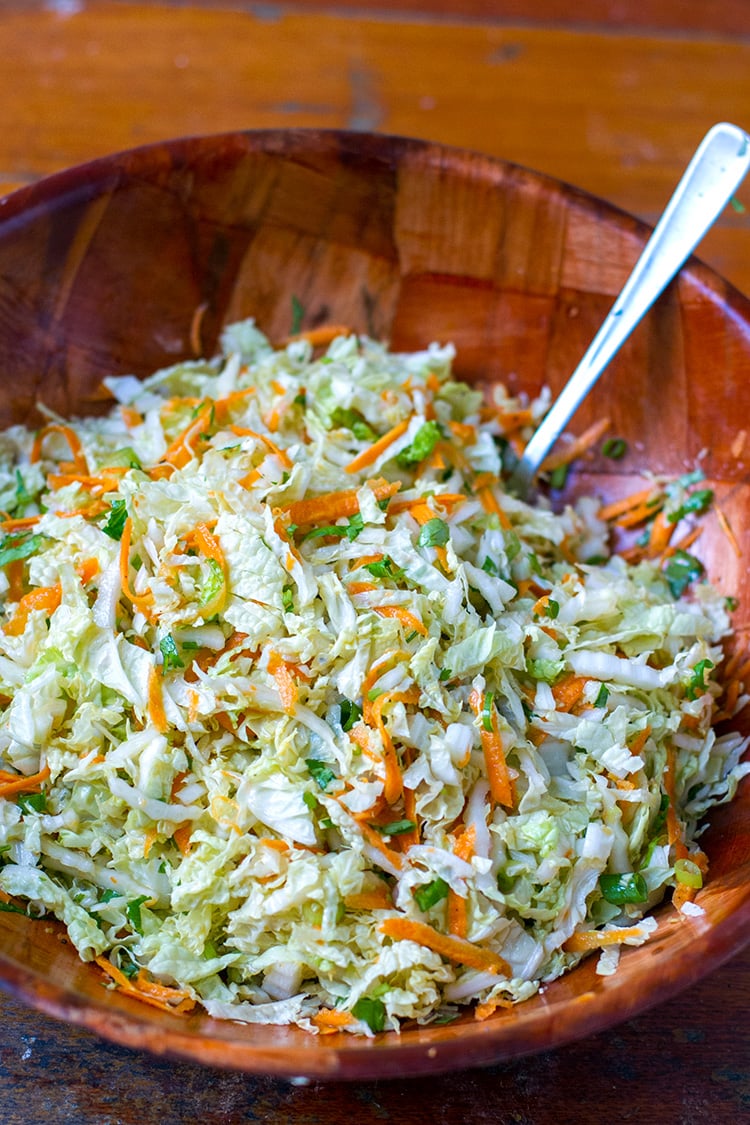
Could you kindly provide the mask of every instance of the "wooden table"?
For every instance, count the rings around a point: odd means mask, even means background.
[[[0,14],[0,194],[68,165],[120,148],[183,134],[278,126],[344,127],[414,135],[483,150],[562,177],[651,220],[657,216],[699,139],[711,124],[724,118],[750,129],[750,6],[743,0],[497,0],[357,0],[299,0],[295,3],[162,3],[4,0]],[[740,1120],[750,1107],[750,1069],[747,1013],[750,996],[750,952],[746,952],[686,994],[622,1027],[550,1054],[483,1071],[408,1082],[304,1088],[140,1056],[38,1015],[0,996],[0,1075],[4,1125],[41,1122],[107,1125],[241,1122],[372,1123],[546,1122],[657,1121],[663,1125]],[[701,256],[750,294],[750,184],[703,243]]]

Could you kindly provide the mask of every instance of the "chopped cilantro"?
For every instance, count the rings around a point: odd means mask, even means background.
[[[175,669],[180,669],[185,667],[184,663],[180,657],[176,641],[172,633],[167,633],[160,641],[159,646],[163,658],[162,669],[162,674]]]
[[[376,577],[389,577],[398,580],[403,576],[404,572],[402,569],[396,567],[392,560],[387,555],[381,560],[365,564],[364,568],[372,575]]]
[[[315,759],[305,759],[305,762],[311,775],[318,785],[321,790],[325,790],[330,783],[336,779],[336,775],[325,762]]]
[[[549,600],[544,608],[544,612],[546,616],[552,619],[556,619],[558,616],[560,608],[559,603],[552,599]]]
[[[665,568],[664,573],[669,585],[671,593],[675,599],[679,598],[690,583],[700,576],[703,572],[703,567],[699,560],[684,550],[678,549],[670,558]]]
[[[148,900],[148,896],[142,895],[133,900],[129,901],[126,907],[126,915],[133,927],[139,935],[143,935],[143,927],[141,910],[141,906]]]
[[[449,539],[450,535],[448,524],[443,520],[439,518],[433,518],[428,521],[421,527],[417,542],[418,546],[423,547],[430,547],[445,546]]]
[[[698,694],[705,692],[707,685],[704,679],[704,675],[706,671],[714,667],[713,662],[707,659],[702,659],[694,667],[690,680],[686,686],[685,694],[688,700],[696,700]]]
[[[352,1013],[356,1019],[360,1020],[367,1024],[373,1032],[378,1033],[383,1031],[385,1026],[386,1010],[382,1000],[377,998],[361,997],[352,1008]]]
[[[110,506],[107,518],[104,524],[101,525],[101,530],[108,536],[114,540],[118,541],[121,539],[128,516],[126,501],[123,499],[115,499]]]
[[[488,556],[486,556],[482,564],[482,570],[492,576],[498,577],[500,573],[496,563]]]
[[[439,673],[439,681],[444,682],[448,680],[452,677],[452,671],[447,668],[442,668]]]

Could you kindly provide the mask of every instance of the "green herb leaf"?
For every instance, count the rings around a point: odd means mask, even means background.
[[[313,529],[305,534],[302,538],[305,540],[326,537],[333,537],[342,538],[347,537],[347,527],[340,525],[327,525],[325,526]]]
[[[341,719],[342,730],[348,733],[361,718],[362,714],[362,709],[357,703],[346,698],[343,698],[340,703]]]
[[[703,573],[703,566],[699,560],[684,550],[678,549],[670,558],[665,568],[664,573],[669,585],[671,593],[675,599],[679,598],[688,586]]]
[[[361,997],[352,1008],[352,1013],[357,1019],[366,1023],[373,1032],[378,1033],[384,1031],[386,1016],[386,1010],[382,1000],[377,998]]]
[[[415,822],[407,819],[403,819],[380,826],[381,825],[374,826],[379,832],[385,836],[391,836],[404,834],[417,828]]]
[[[282,603],[283,607],[286,612],[293,612],[294,608],[293,590],[293,586],[289,584],[285,584],[282,590]]]
[[[608,561],[608,557],[601,555],[592,555],[585,560],[586,565],[598,566],[606,564]]]
[[[619,874],[603,874],[599,880],[600,889],[605,900],[615,905],[645,902],[648,898],[648,890],[645,880],[641,874],[632,872]]]
[[[297,394],[293,400],[293,404],[305,408],[307,403],[306,391],[302,390]]]
[[[305,313],[304,307],[296,295],[292,295],[291,300],[291,320],[290,335],[295,336],[300,332]]]
[[[366,564],[364,568],[371,574],[376,577],[399,579],[403,576],[404,571],[396,567],[392,560],[387,555],[381,560]]]
[[[27,535],[28,534],[8,535],[0,544],[0,567],[4,567],[12,562],[26,558],[34,554],[40,546],[43,538],[41,534]]]
[[[417,431],[411,444],[405,448],[398,454],[396,459],[398,464],[403,467],[407,467],[420,463],[434,451],[435,446],[442,436],[441,427],[435,421],[427,421]]]
[[[325,762],[315,759],[305,759],[305,762],[311,775],[318,785],[321,790],[325,790],[331,781],[335,780],[337,775],[334,772]]]
[[[603,455],[613,460],[619,460],[623,458],[627,451],[628,447],[626,441],[620,438],[609,438],[602,444],[601,451]]]
[[[449,885],[441,878],[439,877],[429,883],[420,886],[414,889],[413,896],[420,910],[426,912],[433,906],[447,897],[449,890]]]
[[[546,616],[552,619],[556,619],[558,616],[560,608],[559,603],[552,599],[549,600],[544,608],[544,612]]]
[[[17,511],[24,508],[33,502],[34,497],[28,490],[22,474],[16,468],[15,473],[16,488],[15,486],[15,501],[14,510]]]
[[[603,684],[601,684],[595,701],[594,706],[598,708],[606,706],[609,696],[608,688]]]
[[[696,664],[692,672],[691,678],[686,687],[686,698],[694,701],[699,693],[703,693],[706,689],[707,685],[704,679],[704,673],[708,670],[714,667],[713,662],[707,659],[703,659]]]
[[[345,532],[347,539],[351,542],[357,538],[364,528],[364,520],[361,513],[357,513],[350,518]]]
[[[734,596],[729,596],[725,597],[724,601],[727,612],[732,613],[736,611],[739,605],[739,600]]]
[[[442,668],[439,673],[439,681],[444,682],[448,680],[452,677],[452,671],[447,668]]]
[[[488,556],[486,556],[481,569],[492,576],[499,577],[500,574],[499,569],[494,561]]]
[[[185,667],[184,663],[180,657],[176,641],[173,634],[169,633],[162,638],[159,644],[160,650],[163,658],[162,669],[162,676],[173,669],[180,669]]]
[[[126,915],[131,924],[138,934],[142,936],[143,932],[141,906],[148,900],[148,896],[143,895],[127,903]]]
[[[126,501],[123,499],[115,499],[110,506],[107,518],[104,524],[101,525],[101,530],[112,539],[117,541],[121,540],[124,529],[128,516]]]
[[[551,488],[557,490],[564,489],[570,469],[570,467],[567,463],[554,468],[550,474],[549,481]]]
[[[421,547],[432,547],[445,546],[449,540],[450,536],[448,524],[443,520],[439,518],[433,518],[428,521],[421,527],[417,541],[417,545]]]
[[[23,813],[42,813],[47,811],[47,803],[45,793],[33,793],[31,794],[22,794],[17,797],[16,803],[21,809]]]
[[[667,516],[667,521],[673,524],[678,522],[688,514],[701,514],[706,511],[712,502],[714,497],[714,492],[710,489],[699,489],[689,494],[681,506]]]
[[[115,899],[120,899],[124,897],[121,892],[118,891],[111,888],[107,888],[102,892],[99,899],[100,903],[106,904]]]

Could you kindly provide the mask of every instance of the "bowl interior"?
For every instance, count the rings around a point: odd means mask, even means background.
[[[196,353],[211,354],[223,324],[251,315],[273,340],[283,340],[292,327],[292,295],[304,307],[304,328],[334,321],[406,349],[452,340],[457,348],[456,372],[470,381],[501,380],[512,388],[559,390],[601,322],[637,257],[648,231],[634,219],[570,187],[497,160],[421,142],[359,134],[283,131],[189,139],[125,153],[68,171],[0,201],[0,425],[34,421],[37,399],[66,414],[101,410],[104,374],[143,374]],[[59,928],[5,913],[0,931],[0,979],[48,1013],[86,1025],[119,1042],[251,1071],[336,1078],[381,1077],[468,1066],[549,1047],[623,1019],[702,975],[741,947],[750,917],[750,786],[744,785],[733,805],[717,810],[704,840],[711,862],[710,881],[698,898],[706,916],[689,920],[662,906],[656,936],[643,948],[626,951],[615,977],[597,978],[590,960],[528,1002],[477,1024],[470,1013],[454,1024],[361,1041],[344,1034],[314,1038],[296,1029],[219,1023],[206,1016],[170,1017],[102,988],[100,974],[80,962]],[[634,334],[574,420],[576,431],[605,414],[630,447],[623,463],[595,457],[573,474],[570,489],[612,499],[637,487],[641,469],[678,475],[700,464],[743,548],[750,504],[748,476],[750,413],[750,303],[705,267],[693,260]],[[736,641],[744,649],[750,624],[748,571],[711,515],[695,550],[722,592],[740,597]]]

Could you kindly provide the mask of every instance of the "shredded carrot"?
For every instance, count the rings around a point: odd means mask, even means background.
[[[441,934],[432,927],[424,923],[416,922],[404,917],[393,917],[385,920],[380,927],[381,932],[395,940],[410,940],[431,949],[447,959],[459,964],[463,964],[481,971],[511,976],[511,969],[507,962],[496,953],[486,948],[455,937]]]
[[[327,493],[284,505],[280,510],[287,514],[290,522],[300,527],[321,523],[329,524],[342,517],[347,518],[359,512],[358,490],[353,489]],[[400,482],[389,482],[382,478],[376,478],[365,482],[378,501],[386,500],[400,489]]]
[[[651,733],[651,727],[647,725],[644,729],[636,734],[628,746],[631,754],[637,756],[641,753]]]
[[[20,558],[7,564],[6,571],[9,584],[9,591],[8,589],[9,600],[16,601],[20,601],[23,595],[24,562]]]
[[[404,812],[404,817],[416,826],[412,829],[401,834],[397,837],[401,852],[406,852],[413,846],[420,845],[420,819],[417,812],[416,803],[416,792],[412,789],[404,786],[403,792]],[[405,762],[411,763],[405,752]]]
[[[653,522],[650,534],[648,548],[648,557],[655,558],[662,554],[667,548],[676,527],[676,523],[669,521],[663,510],[658,513]]]
[[[97,956],[95,962],[107,976],[111,978],[123,993],[159,1009],[174,1014],[183,1014],[191,1010],[195,1006],[195,1002],[187,990],[168,987],[148,979],[141,968],[135,980],[130,980],[105,957]]]
[[[280,462],[285,469],[290,470],[293,468],[293,463],[286,451],[282,449],[266,434],[262,434],[246,427],[242,427],[237,425],[232,425],[228,428],[239,437],[250,436],[260,441],[264,444],[271,454],[277,456]]]
[[[383,757],[385,768],[385,777],[383,793],[386,800],[390,806],[403,794],[403,779],[395,747],[383,719],[382,714],[383,707],[394,698],[394,693],[385,692],[378,696],[372,707],[372,717],[381,736],[383,747]]]
[[[314,347],[326,346],[339,336],[350,336],[354,334],[352,329],[347,326],[339,324],[328,324],[300,332],[287,338],[285,343],[297,342],[303,340],[308,342]]]
[[[411,657],[409,653],[403,650],[395,649],[384,654],[373,663],[365,676],[361,686],[363,719],[368,726],[372,724],[372,702],[368,697],[378,679],[396,663],[400,660],[408,661]]]
[[[76,572],[83,586],[88,585],[99,572],[100,568],[98,559],[92,557],[81,561],[76,567]]]
[[[5,771],[0,771],[0,798],[6,798],[14,794],[22,793],[39,792],[42,784],[50,775],[50,768],[46,766],[36,774],[25,776],[15,775]]]
[[[498,518],[501,527],[506,530],[511,529],[511,521],[501,507],[491,486],[488,484],[477,489],[477,495],[483,507],[488,513],[493,514]]]
[[[428,519],[434,518],[439,514],[427,505],[426,498],[411,498],[392,500],[387,509],[387,514],[391,516],[409,510],[415,518],[424,517],[418,521],[423,523]],[[429,497],[430,502],[444,508],[449,509],[466,502],[467,496],[460,493],[438,493]]]
[[[239,485],[244,488],[249,488],[259,480],[261,476],[261,474],[258,469],[252,469],[250,472],[238,480]]]
[[[474,1018],[478,1021],[483,1021],[489,1018],[500,1007],[506,1009],[513,1009],[513,1003],[505,998],[498,996],[490,1000],[484,1002],[477,1005],[474,1012]]]
[[[207,426],[210,422],[213,405],[212,400],[205,400],[196,415],[186,427],[180,432],[167,449],[162,460],[177,469],[182,468],[189,463],[195,454],[193,443],[198,437],[206,431]]]
[[[594,930],[574,933],[563,945],[563,951],[571,953],[581,953],[622,943],[629,939],[643,936],[640,929],[636,927],[612,929],[606,932]]]
[[[256,387],[251,387],[231,392],[226,396],[215,401],[215,417],[218,422],[223,423],[227,420],[230,410],[235,406],[244,402],[245,399],[254,395],[256,392]]]
[[[44,610],[48,613],[52,613],[60,605],[62,597],[62,589],[58,582],[53,586],[35,588],[20,599],[12,619],[4,626],[4,632],[10,636],[18,636],[22,635],[27,625],[29,614],[35,610]]]
[[[359,820],[359,816],[357,819],[363,836],[367,842],[384,856],[395,869],[400,870],[403,865],[403,860],[401,855],[386,844],[382,834],[365,822]]]
[[[741,550],[733,530],[725,513],[715,500],[713,505],[720,527],[729,541],[736,556],[741,558]]]
[[[298,695],[298,687],[288,665],[276,652],[272,651],[269,655],[268,664],[268,671],[276,681],[284,711],[288,714],[293,714],[296,706]]]
[[[678,883],[672,893],[672,904],[678,911],[685,902],[692,901],[695,897],[698,889],[682,883]]]
[[[162,677],[156,665],[152,665],[149,673],[148,684],[148,713],[150,721],[159,733],[165,733],[169,726],[164,708],[162,684]]]
[[[30,457],[31,463],[37,463],[41,458],[44,440],[51,433],[58,433],[65,437],[68,443],[77,472],[88,475],[89,471],[88,464],[79,439],[74,429],[67,424],[49,423],[42,427],[38,432],[34,440]]]
[[[377,553],[375,554],[362,556],[358,559],[351,562],[351,569],[355,570],[383,560],[385,556],[381,553]]]
[[[410,423],[410,419],[405,419],[394,426],[371,445],[359,454],[345,467],[347,472],[355,473],[377,461],[381,454],[386,450],[406,432]]]
[[[579,701],[588,682],[587,678],[569,674],[562,677],[552,688],[552,692],[556,705],[556,710],[562,712],[569,712],[574,705]]]
[[[311,1018],[311,1021],[321,1034],[334,1034],[341,1029],[350,1025],[354,1022],[352,1015],[348,1012],[342,1010],[332,1009],[322,1009]]]
[[[5,532],[12,532],[33,527],[41,518],[41,514],[32,516],[17,518],[10,518],[3,520],[0,524],[0,528]]]
[[[428,636],[428,631],[420,619],[402,606],[393,605],[389,606],[379,606],[373,607],[376,613],[384,617],[398,619],[405,629],[410,632],[415,631],[424,637]]]
[[[141,414],[133,407],[126,405],[120,405],[120,413],[123,421],[127,428],[132,429],[142,424],[143,418]]]
[[[611,425],[609,418],[603,418],[594,423],[582,434],[576,438],[571,443],[548,456],[542,464],[542,470],[548,472],[574,461],[590,450]]]
[[[664,552],[662,558],[665,560],[669,558],[675,553],[680,550],[687,550],[701,535],[703,531],[703,526],[696,526],[684,536],[676,542],[671,542]]]
[[[456,421],[450,421],[449,427],[453,435],[465,444],[474,444],[476,440],[476,431],[475,427],[469,424]]]
[[[120,557],[119,555],[121,586],[123,594],[133,605],[135,609],[143,613],[146,617],[150,617],[150,607],[153,597],[150,592],[144,595],[136,595],[130,587],[129,570],[130,553],[132,534],[132,520],[129,516],[125,522],[120,544]]]
[[[497,716],[494,705],[491,709],[492,730],[487,730],[481,721],[480,736],[492,801],[512,809],[514,802],[513,786],[508,769],[502,739],[496,728]],[[469,702],[479,717],[483,714],[485,695],[476,691],[471,691]]]
[[[449,933],[462,939],[467,937],[468,930],[467,899],[449,888],[447,908]],[[476,828],[472,825],[459,836],[453,849],[455,855],[459,858],[469,862],[474,853],[476,838]]]
[[[282,853],[289,851],[289,845],[284,841],[279,839],[267,837],[260,837],[257,842],[262,845],[272,850]]]
[[[346,588],[350,596],[371,592],[378,589],[377,585],[371,582],[348,582]]]
[[[663,776],[663,783],[665,792],[669,800],[666,817],[667,831],[669,845],[674,847],[675,859],[687,858],[688,851],[683,838],[683,830],[676,811],[676,761],[674,749],[670,744],[666,752],[666,766]]]
[[[183,856],[187,856],[190,852],[192,847],[191,837],[193,826],[191,822],[186,822],[178,827],[173,834],[173,838],[179,850]]]
[[[347,909],[367,911],[376,910],[390,910],[394,909],[392,897],[384,886],[382,889],[349,894],[344,897],[344,904]]]
[[[605,521],[614,520],[635,509],[648,505],[652,515],[655,505],[661,503],[663,499],[653,485],[647,488],[622,499],[604,506],[598,511],[599,518]],[[655,502],[649,505],[649,501]]]
[[[143,857],[148,858],[150,851],[158,836],[157,828],[153,827],[145,832],[144,840]]]
[[[223,609],[227,596],[227,566],[224,554],[218,541],[212,533],[206,523],[199,523],[185,539],[195,545],[207,559],[211,560],[219,566],[222,577],[222,584],[210,601],[200,607],[198,615],[207,620]]]

